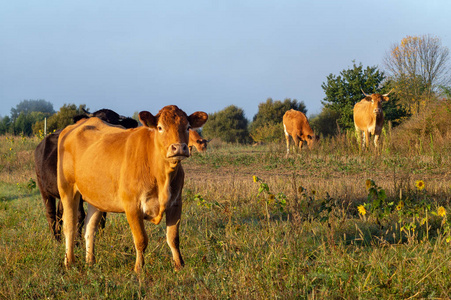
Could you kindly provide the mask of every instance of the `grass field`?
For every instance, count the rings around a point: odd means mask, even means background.
[[[76,265],[68,270],[64,266],[64,244],[56,242],[48,229],[39,192],[35,185],[34,165],[32,153],[38,142],[38,138],[0,137],[0,299],[176,299],[180,298],[213,299],[358,299],[447,298],[451,296],[451,205],[451,153],[448,142],[439,147],[431,140],[418,147],[396,150],[387,141],[377,156],[373,150],[361,152],[355,141],[344,135],[323,141],[316,150],[292,154],[286,159],[284,144],[252,146],[228,145],[212,142],[206,155],[196,154],[183,163],[186,173],[186,180],[183,195],[184,204],[181,227],[181,249],[186,265],[179,273],[173,270],[170,251],[166,243],[164,222],[157,226],[147,222],[146,227],[149,238],[142,275],[133,273],[135,254],[131,233],[124,214],[108,214],[106,228],[97,237],[97,264],[89,268],[84,262],[83,240],[76,250]]]

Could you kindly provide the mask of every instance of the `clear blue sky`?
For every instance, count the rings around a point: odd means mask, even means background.
[[[10,115],[10,109],[25,99],[44,99],[52,103],[56,111],[65,103],[85,104],[92,111],[107,107],[130,117],[135,111],[148,110],[155,114],[165,105],[176,104],[189,114],[197,110],[216,112],[232,104],[244,109],[247,118],[251,120],[258,109],[258,104],[270,97],[277,101],[289,98],[305,101],[309,114],[320,112],[324,95],[321,85],[330,73],[336,74],[352,66],[353,60],[366,66],[382,66],[383,57],[390,47],[408,35],[432,34],[442,39],[442,45],[451,49],[451,0],[440,0],[320,1],[256,1],[236,0],[216,1],[88,0],[67,1],[59,0],[11,0],[0,3],[0,116]]]

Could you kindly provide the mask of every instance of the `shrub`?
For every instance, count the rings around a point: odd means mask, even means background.
[[[413,152],[417,154],[422,154],[425,150],[435,151],[451,145],[451,134],[449,130],[451,127],[451,100],[447,100],[443,99],[430,104],[424,110],[393,130],[393,135],[391,141],[391,147],[396,150]]]

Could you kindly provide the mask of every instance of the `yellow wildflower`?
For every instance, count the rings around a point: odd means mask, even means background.
[[[404,206],[404,202],[401,200],[398,204],[396,208],[397,210],[401,210]]]
[[[372,180],[371,179],[367,179],[365,183],[367,191],[368,190],[371,188],[372,184]]]
[[[273,194],[269,194],[268,197],[269,201],[271,201],[271,202],[275,200],[275,195]]]
[[[423,181],[421,180],[419,180],[415,182],[415,186],[418,188],[416,189],[420,191],[423,190],[425,187],[425,185]]]
[[[437,211],[437,214],[442,217],[446,216],[446,209],[442,206],[440,206]]]
[[[363,216],[365,215],[367,211],[366,210],[364,206],[362,205],[360,205],[356,208],[358,208],[358,212]]]
[[[316,190],[313,190],[311,191],[312,195],[316,195],[317,191],[316,193]]]
[[[9,151],[12,151],[12,148],[9,148]]]
[[[300,193],[303,193],[304,191],[304,189],[301,185],[298,189],[299,194]]]
[[[253,177],[253,181],[256,182],[258,181],[258,177],[254,175]]]

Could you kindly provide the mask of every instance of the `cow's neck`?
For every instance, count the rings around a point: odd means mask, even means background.
[[[155,175],[155,179],[157,184],[157,189],[156,191],[158,199],[159,205],[159,213],[150,221],[155,224],[159,224],[166,209],[167,208],[172,205],[172,201],[178,196],[175,194],[180,192],[178,191],[171,191],[171,184],[173,180],[176,180],[176,178],[181,171],[182,166],[180,162],[176,164],[170,163],[168,160],[164,159],[166,152],[161,150],[160,148],[153,144],[153,149],[156,151],[150,151],[151,155],[149,158],[150,162],[151,162],[150,167]]]

